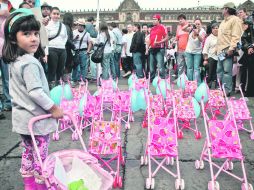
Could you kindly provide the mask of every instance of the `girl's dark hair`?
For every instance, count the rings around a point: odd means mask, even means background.
[[[229,15],[237,15],[237,13],[236,9],[228,8],[228,11],[227,11]]]
[[[63,24],[67,25],[71,28],[72,28],[74,21],[73,15],[70,13],[65,13],[63,17]]]
[[[23,55],[27,53],[24,49],[20,48],[17,43],[17,32],[21,31],[23,32],[35,30],[33,31],[39,31],[40,29],[40,24],[35,18],[33,15],[27,16],[22,17],[15,21],[12,26],[10,32],[9,29],[9,24],[12,20],[18,13],[14,13],[7,19],[4,28],[4,33],[5,39],[3,47],[3,59],[5,63],[7,63],[14,62],[18,57]],[[37,50],[34,55],[37,59],[38,59],[44,56],[45,54],[40,44]]]
[[[138,28],[139,31],[141,28],[140,24],[135,23],[134,26]]]
[[[129,33],[128,32],[128,30],[126,29],[122,29],[122,33],[125,34]]]
[[[105,32],[106,34],[106,36],[109,43],[110,41],[110,37],[107,24],[106,23],[102,23],[100,29],[101,32]]]

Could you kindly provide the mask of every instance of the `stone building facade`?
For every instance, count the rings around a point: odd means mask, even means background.
[[[179,14],[185,14],[188,21],[192,22],[196,17],[201,18],[204,24],[208,23],[212,20],[216,20],[220,22],[222,18],[222,12],[221,8],[212,6],[208,7],[180,8],[182,9],[142,9],[135,0],[124,0],[116,10],[108,10],[102,9],[100,12],[100,20],[109,23],[114,22],[118,23],[120,28],[124,27],[130,23],[145,23],[152,24],[152,19],[153,15],[157,13],[161,14],[162,19],[162,23],[167,26],[170,31],[175,31],[177,26],[178,22],[177,18]],[[90,15],[96,18],[96,10],[87,10],[83,11],[82,10],[78,11],[71,11],[76,21],[79,18],[83,18],[87,19]],[[251,0],[247,0],[247,1],[239,5],[239,7],[245,7],[250,12],[254,10],[254,4]]]

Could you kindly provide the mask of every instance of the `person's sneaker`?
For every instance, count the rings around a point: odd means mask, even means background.
[[[228,93],[226,95],[227,97],[231,97],[229,96],[232,94]]]
[[[1,112],[0,113],[0,120],[5,119],[6,118],[4,114]]]
[[[71,81],[71,85],[73,89],[74,88],[78,86],[79,82],[77,82]]]
[[[129,71],[123,75],[124,78],[129,77],[127,76],[131,75],[131,71]]]

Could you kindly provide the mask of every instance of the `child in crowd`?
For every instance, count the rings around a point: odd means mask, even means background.
[[[3,50],[3,56],[4,62],[9,64],[10,80],[9,84],[10,94],[12,98],[12,124],[13,126],[12,131],[20,134],[23,148],[20,171],[23,178],[25,190],[45,190],[47,189],[41,174],[41,168],[33,146],[30,134],[28,128],[28,123],[31,118],[44,114],[51,113],[53,118],[59,118],[63,116],[63,111],[53,103],[49,96],[49,90],[48,83],[41,65],[37,59],[44,54],[40,45],[40,35],[39,37],[40,23],[35,18],[31,10],[22,8],[14,11],[6,21],[4,28],[5,36],[5,40]],[[55,119],[45,119],[45,120],[38,122],[34,125],[35,138],[43,161],[47,157],[49,141],[49,133],[54,131],[56,128],[56,123]]]

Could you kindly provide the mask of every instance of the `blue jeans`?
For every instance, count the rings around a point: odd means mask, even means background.
[[[232,79],[232,73],[233,63],[233,59],[234,58],[230,57],[222,61],[218,60],[217,67],[217,76],[221,83],[221,84],[225,84],[224,88],[225,86],[226,93],[230,93],[232,90],[232,84],[233,86]]]
[[[9,65],[4,63],[2,59],[0,57],[0,63],[2,78],[3,93],[4,97],[3,106],[5,108],[10,108],[12,107],[11,102],[11,97],[9,93]],[[0,105],[0,109],[1,111],[1,107]]]
[[[142,53],[138,52],[132,54],[133,56],[134,69],[136,72],[137,77],[139,78],[143,78],[144,76],[142,65]]]
[[[111,53],[104,53],[103,59],[101,64],[102,68],[102,79],[106,80],[109,79],[110,75],[110,67],[112,64],[112,58],[113,54]]]
[[[116,77],[116,73],[115,62],[114,53],[112,52],[113,53],[109,53],[111,54],[110,59],[110,63],[109,61],[110,67],[110,76],[114,79],[116,79],[117,75]]]
[[[96,79],[97,77],[96,71],[97,67],[96,63],[93,62],[90,58],[89,56],[90,65],[91,77],[92,79]]]
[[[113,54],[114,60],[115,73],[117,78],[120,78],[120,63],[121,53],[114,52]]]
[[[200,76],[200,66],[202,55],[200,54],[187,53],[186,51],[185,56],[186,54],[186,58],[187,74],[188,80],[193,81],[193,80],[197,80],[197,81],[200,85],[201,81]]]
[[[177,57],[176,55],[177,61],[177,65],[178,69],[177,67],[178,72],[178,76],[180,76],[184,71],[185,73],[186,67],[186,57],[184,52],[177,52]]]
[[[160,76],[161,78],[165,78],[165,66],[164,61],[165,49],[150,49],[149,61],[150,71],[150,77],[152,81],[155,77],[156,73],[155,66],[156,61],[157,63],[157,67],[159,71]]]
[[[77,67],[73,68],[72,73],[72,81],[76,82],[77,81],[82,77],[83,80],[85,80],[87,76],[88,70],[88,66],[87,57],[88,59],[87,52],[85,51],[80,51],[79,55],[80,63]],[[74,63],[76,61],[78,61],[78,59],[74,59]],[[80,73],[79,71],[80,69]]]

